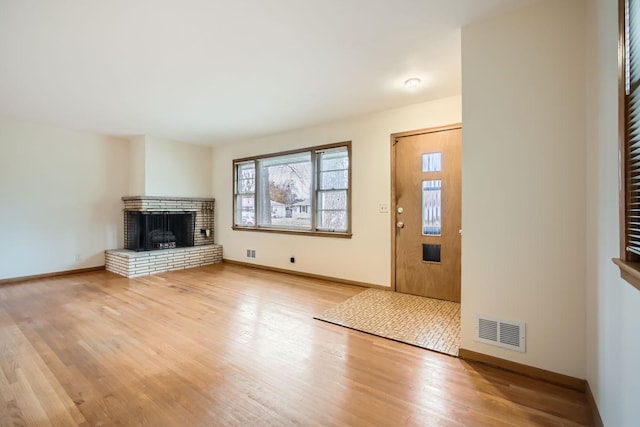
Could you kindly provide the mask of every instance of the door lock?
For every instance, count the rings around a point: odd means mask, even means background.
[[[404,223],[400,221],[398,221],[396,225],[397,228],[402,228],[404,227]]]

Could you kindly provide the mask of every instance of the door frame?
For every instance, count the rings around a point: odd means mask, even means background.
[[[390,134],[391,188],[390,228],[391,236],[391,290],[396,292],[396,212],[396,171],[395,167],[396,159],[395,151],[394,147],[399,138],[414,136],[457,129],[462,129],[462,123],[456,123],[448,125],[396,133]]]

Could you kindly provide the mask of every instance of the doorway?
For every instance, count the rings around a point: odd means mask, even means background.
[[[391,135],[392,201],[392,288],[398,292],[457,302],[461,299],[461,159],[462,125],[457,125],[399,133]]]

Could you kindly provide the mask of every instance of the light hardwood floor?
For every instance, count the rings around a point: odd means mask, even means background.
[[[575,391],[315,320],[312,316],[364,290],[360,288],[226,264],[209,266],[129,280],[104,271],[37,280],[0,287],[0,426],[218,426],[237,425],[310,426],[525,426],[588,425],[589,417],[585,396]]]

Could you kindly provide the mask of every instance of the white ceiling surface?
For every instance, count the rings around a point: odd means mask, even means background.
[[[0,0],[0,115],[113,135],[149,135],[181,141],[211,144],[239,140],[317,124],[341,118],[461,94],[460,26],[526,4],[533,0],[227,0]],[[415,91],[406,90],[403,81],[416,75],[424,83]]]

